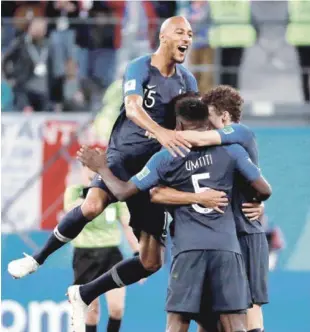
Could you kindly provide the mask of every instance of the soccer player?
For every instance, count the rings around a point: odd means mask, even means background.
[[[168,312],[167,330],[170,332],[187,331],[190,317],[196,318],[202,326],[208,327],[208,322],[203,319],[210,308],[219,315],[223,329],[227,332],[245,331],[245,311],[249,305],[248,287],[231,207],[230,203],[223,214],[196,204],[182,206],[173,206],[171,212],[174,220],[173,253],[174,258],[170,278],[166,308]],[[253,186],[252,199],[259,201],[267,199],[271,193],[270,187],[261,175],[259,169],[251,161],[246,151],[239,145],[196,148],[189,152],[185,158],[173,158],[166,149],[155,154],[141,171],[127,182],[121,180],[114,176],[105,160],[105,155],[84,147],[78,153],[78,160],[100,174],[114,195],[121,201],[161,184],[171,186],[179,190],[190,192],[211,188],[224,191],[231,199],[235,170],[238,170]],[[176,103],[177,129],[206,131],[208,123],[208,110],[198,97],[187,97]],[[104,278],[100,277],[92,282],[81,286],[76,285],[68,288],[68,295],[73,311],[73,320],[76,331],[82,325],[88,305],[106,289],[102,284]]]
[[[126,181],[139,171],[149,158],[163,146],[174,155],[183,153],[179,148],[188,146],[185,140],[176,138],[175,132],[169,129],[170,120],[174,118],[174,113],[166,109],[167,103],[174,97],[182,92],[191,91],[197,91],[197,84],[193,75],[181,65],[184,61],[189,48],[192,42],[193,33],[189,23],[185,18],[177,16],[169,18],[162,24],[160,32],[160,46],[154,54],[140,57],[132,61],[128,66],[124,75],[124,82],[123,86],[124,100],[120,115],[116,121],[110,139],[108,150],[108,160],[109,166],[115,175]],[[115,268],[114,273],[107,276],[107,290],[133,283],[152,274],[161,267],[161,239],[164,232],[165,220],[163,207],[150,202],[149,193],[145,192],[138,195],[127,202],[131,216],[130,223],[141,244],[140,256],[122,262]],[[23,258],[10,262],[8,268],[9,273],[16,278],[21,278],[36,271],[52,253],[77,236],[86,224],[102,213],[107,206],[116,200],[100,177],[96,176],[91,185],[84,202],[67,213],[51,235],[42,249],[32,257],[27,255]],[[146,130],[153,134],[158,141],[148,139],[145,135]]]
[[[249,203],[252,195],[252,189],[243,176],[240,174],[236,176],[233,194],[233,208],[238,236],[245,264],[251,292],[251,296],[254,306],[248,310],[247,319],[248,323],[247,325],[248,331],[255,332],[263,331],[263,317],[261,307],[264,304],[268,303],[267,281],[268,273],[268,245],[264,229],[260,219],[263,213],[263,207],[256,203]],[[241,113],[241,109],[243,101],[239,93],[234,89],[228,86],[219,86],[206,93],[203,97],[203,101],[207,106],[209,110],[209,122],[219,130],[201,131],[183,131],[178,133],[195,146],[208,146],[238,143],[245,148],[254,164],[258,166],[258,155],[256,142],[254,134],[251,129],[240,123]],[[185,193],[177,192],[173,189],[169,188],[156,188],[153,192],[153,201],[159,203],[167,202],[170,198],[168,197],[173,197],[173,204],[187,204],[195,200],[194,196],[186,197]]]
[[[92,281],[118,263],[123,259],[122,255],[118,247],[121,243],[121,230],[118,224],[119,221],[123,231],[134,253],[138,253],[139,247],[137,240],[128,224],[129,216],[127,208],[124,203],[116,203],[111,205],[101,214],[91,222],[87,224],[81,233],[71,242],[74,247],[73,265],[74,275],[74,284],[86,283]],[[118,332],[120,328],[125,306],[125,288],[120,288],[109,291],[105,294],[109,316],[107,327],[107,332]],[[67,211],[80,204],[84,201],[88,184],[96,174],[86,167],[83,167],[81,173],[81,185],[72,185],[67,188],[64,195],[64,210]],[[96,332],[100,317],[100,303],[98,297],[90,305],[91,310],[87,313],[86,322],[86,332]]]

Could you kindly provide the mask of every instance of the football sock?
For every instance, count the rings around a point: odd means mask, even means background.
[[[85,303],[89,305],[93,300],[102,294],[110,290],[117,288],[123,287],[134,283],[155,273],[154,271],[149,271],[144,268],[138,256],[132,258],[124,260],[115,265],[113,268],[96,279],[84,285],[80,286],[80,294],[82,299]]]
[[[65,244],[73,239],[81,232],[84,227],[89,221],[83,214],[80,206],[77,206],[66,214],[59,224],[54,230],[52,234],[49,237],[43,248],[38,252],[33,255],[33,257],[38,263],[38,264],[42,265],[49,255],[56,251]]]
[[[112,318],[113,317],[109,317],[109,319],[107,327],[107,332],[119,332],[121,324],[121,320]]]

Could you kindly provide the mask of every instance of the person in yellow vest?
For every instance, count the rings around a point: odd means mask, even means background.
[[[73,263],[74,277],[74,284],[82,284],[90,282],[107,271],[123,259],[121,252],[118,248],[122,240],[122,232],[119,226],[120,222],[123,231],[134,253],[138,255],[139,245],[133,233],[131,228],[128,224],[129,220],[129,214],[125,203],[116,203],[111,205],[101,214],[91,222],[86,225],[83,230],[72,242],[74,249]],[[120,330],[121,322],[124,312],[125,300],[125,288],[118,288],[105,293],[109,316],[109,320],[107,324],[107,332],[117,332]],[[64,210],[69,211],[74,207],[82,203],[86,194],[87,187],[95,173],[90,170],[86,167],[82,167],[82,171],[81,184],[73,185],[68,186],[64,194]],[[100,316],[100,306],[98,298],[91,303],[91,309],[88,313],[86,323],[86,332],[96,332]]]

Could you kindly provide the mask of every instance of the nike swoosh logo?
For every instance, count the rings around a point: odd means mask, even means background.
[[[151,86],[147,85],[147,88],[150,89],[155,88],[157,86],[155,85]]]

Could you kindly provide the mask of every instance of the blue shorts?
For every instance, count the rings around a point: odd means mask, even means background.
[[[174,259],[171,267],[166,304],[166,310],[169,312],[188,313],[192,314],[207,315],[211,312],[216,313],[225,313],[232,312],[241,313],[251,306],[249,290],[247,279],[245,274],[243,260],[241,255],[233,252],[213,250],[197,250],[179,253]]]
[[[265,233],[259,233],[255,234],[246,234],[239,237],[239,241],[242,253],[245,266],[246,273],[248,278],[251,296],[253,304],[263,305],[269,302],[268,295],[267,283],[269,270],[269,253],[268,244]]]
[[[164,244],[167,233],[166,227],[167,225],[167,220],[164,207],[162,205],[151,203],[149,191],[140,192],[126,201],[127,206],[130,213],[130,224],[137,238],[139,239],[141,231],[143,231],[155,237],[159,241]],[[123,154],[112,149],[112,152],[108,152],[107,156],[109,168],[115,176],[124,181],[128,181],[131,177],[140,171],[148,160],[135,160],[131,154],[129,159]],[[100,176],[96,175],[90,185],[90,188],[94,187],[99,188],[109,194],[110,198],[110,203],[116,202],[117,200],[113,195],[105,184]]]

